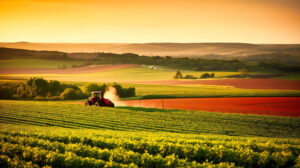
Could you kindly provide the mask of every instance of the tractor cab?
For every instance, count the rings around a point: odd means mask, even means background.
[[[92,91],[91,94],[91,98],[90,96],[88,101],[86,101],[85,105],[89,105],[89,106],[93,105],[97,106],[101,106],[114,107],[114,103],[112,103],[109,99],[105,99],[104,96],[104,92],[100,91]]]
[[[101,91],[92,91],[91,94],[92,98],[100,98],[100,94],[102,99],[103,97],[103,92]]]
[[[103,95],[101,91],[92,91],[91,93],[91,97],[89,97],[89,99],[93,104],[97,101],[100,100],[100,95],[102,95],[101,98],[103,98]]]
[[[99,95],[103,92],[99,91],[93,91],[92,93],[91,91],[92,98],[99,98]]]

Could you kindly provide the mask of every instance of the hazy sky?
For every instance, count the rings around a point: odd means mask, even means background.
[[[155,42],[239,42],[262,43],[300,43],[300,0],[0,0],[0,42],[7,42],[23,41],[36,42],[81,42],[132,43]]]

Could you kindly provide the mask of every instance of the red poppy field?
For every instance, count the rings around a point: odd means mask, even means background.
[[[253,114],[264,115],[285,116],[292,117],[300,117],[300,97],[246,97],[248,98],[242,97],[244,98],[192,98],[170,99],[162,99],[136,100],[123,101],[126,105],[131,106],[137,106],[157,108],[174,109],[190,110],[215,112],[230,113]]]

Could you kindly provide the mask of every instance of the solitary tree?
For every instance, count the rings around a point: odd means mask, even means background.
[[[178,70],[175,75],[174,78],[175,79],[182,79],[182,75],[180,71]]]

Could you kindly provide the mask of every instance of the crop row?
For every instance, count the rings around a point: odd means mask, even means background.
[[[158,131],[182,133],[207,133],[231,135],[246,135],[280,137],[299,137],[300,127],[298,118],[276,117],[248,115],[228,114],[188,111],[149,111],[141,109],[137,110],[131,109],[86,107],[76,104],[67,104],[51,102],[22,102],[0,101],[0,122],[5,123],[21,124],[45,126],[55,126],[67,128],[107,129],[111,130],[134,131]]]
[[[126,165],[124,165],[112,162],[108,162],[101,160],[92,158],[84,157],[86,158],[80,157],[70,152],[64,153],[59,153],[42,149],[35,147],[34,148],[17,144],[1,143],[1,155],[4,155],[10,158],[18,158],[27,162],[31,162],[38,165],[38,166],[42,167],[47,165],[55,167],[103,167],[110,163],[111,167],[118,166],[126,167]]]
[[[123,114],[121,110],[116,113],[115,114],[113,110],[109,112],[109,115],[107,115],[107,109],[101,109],[104,110],[96,114],[85,113],[81,113],[73,114],[69,112],[67,113],[60,113],[50,112],[46,111],[41,113],[40,110],[35,111],[27,109],[23,109],[23,111],[15,111],[20,108],[18,107],[13,108],[13,109],[2,112],[1,120],[12,120],[13,123],[15,119],[16,120],[22,122],[31,122],[40,121],[36,123],[48,123],[48,125],[52,125],[65,127],[78,128],[89,128],[96,129],[103,128],[121,130],[155,130],[175,132],[182,132],[181,129],[176,129],[176,127],[170,128],[165,125],[161,125],[165,122],[159,122],[164,119],[157,120],[155,117],[152,118],[148,116],[144,115],[140,117],[138,111],[133,114],[127,112]],[[131,120],[133,115],[137,117],[137,119]],[[185,132],[194,131],[194,130],[185,129]],[[167,121],[168,125],[174,122],[171,121]],[[91,107],[89,110],[93,110]]]
[[[41,136],[37,137],[29,137],[13,134],[14,137],[7,135],[1,135],[2,141],[14,144],[18,144],[50,150],[57,151],[61,153],[67,152],[71,152],[77,155],[90,157],[107,161],[111,160],[115,162],[127,164],[132,163],[142,167],[146,167],[145,156],[155,158],[155,160],[165,160],[164,164],[165,163],[183,165],[188,163],[190,164],[196,161],[199,163],[203,163],[207,160],[214,163],[231,162],[235,163],[237,166],[250,167],[266,167],[271,166],[288,167],[295,164],[300,149],[293,145],[278,145],[274,144],[271,147],[265,146],[255,146],[251,145],[247,146],[236,143],[235,147],[223,145],[222,143],[218,144],[208,145],[204,143],[183,145],[164,142],[144,142],[122,139],[122,142],[115,139],[100,139],[78,138],[73,137],[71,138],[58,136],[54,137]],[[172,158],[173,158],[173,162],[166,160]]]
[[[5,165],[9,167],[13,167],[13,163],[10,162],[11,158],[18,161],[17,165],[24,164],[30,164],[34,166],[45,167],[45,166],[62,167],[150,167],[167,167],[171,168],[176,167],[234,167],[234,164],[230,163],[224,163],[214,164],[211,162],[204,162],[201,164],[194,162],[190,163],[183,160],[180,160],[173,155],[163,158],[159,155],[153,156],[147,153],[143,154],[140,159],[139,155],[131,155],[128,152],[122,153],[121,149],[118,151],[108,152],[102,153],[104,158],[107,154],[111,156],[108,161],[106,161],[89,157],[83,157],[71,152],[60,153],[58,152],[46,150],[38,147],[25,146],[23,145],[6,143],[2,142],[0,145],[0,162],[2,166]],[[116,163],[112,160],[116,160],[118,162],[125,162],[125,164]],[[139,166],[133,163],[134,162],[139,162]],[[101,158],[101,155],[97,156]]]
[[[0,136],[4,136],[21,137],[39,139],[47,140],[51,142],[59,142],[67,144],[71,144],[78,143],[88,145],[94,147],[98,147],[102,149],[112,149],[120,147],[142,153],[145,151],[147,151],[152,154],[158,154],[167,155],[160,152],[162,151],[160,150],[169,151],[163,147],[170,146],[174,149],[183,147],[187,147],[188,148],[201,146],[212,147],[221,146],[225,149],[226,148],[237,150],[249,149],[255,152],[259,152],[268,151],[268,152],[291,151],[296,155],[299,155],[300,153],[299,141],[288,140],[286,141],[280,139],[280,141],[271,139],[265,140],[250,139],[250,138],[246,141],[241,138],[237,139],[233,137],[225,139],[218,137],[205,136],[200,139],[191,139],[187,140],[180,138],[175,139],[169,136],[166,138],[152,137],[152,138],[136,136],[131,135],[129,138],[123,135],[119,135],[114,134],[114,136],[101,135],[97,135],[97,137],[72,135],[58,134],[39,134],[24,132],[13,132],[1,131]]]

